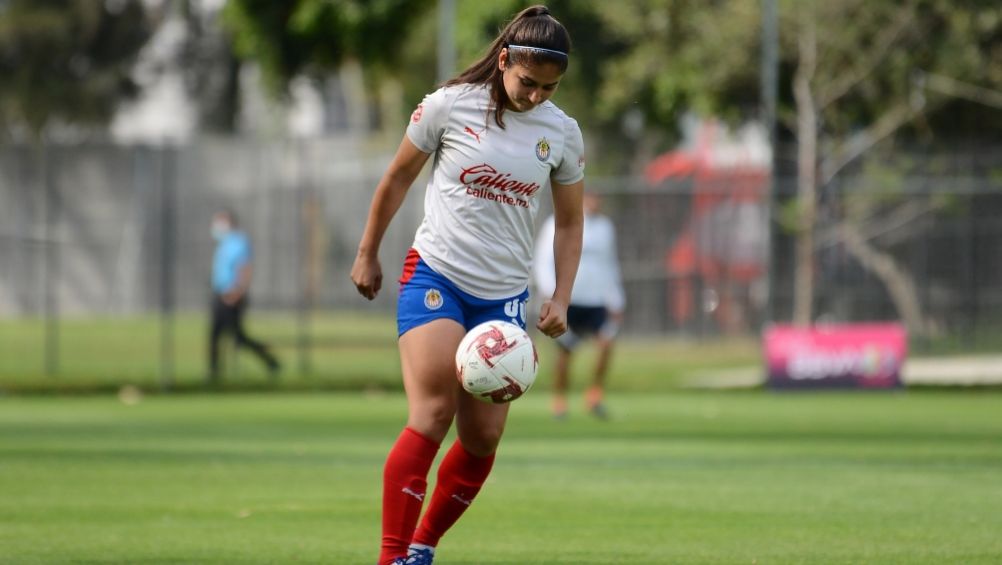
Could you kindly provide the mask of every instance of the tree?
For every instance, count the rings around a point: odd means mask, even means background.
[[[266,84],[273,94],[283,94],[291,79],[301,74],[323,74],[353,58],[375,73],[384,71],[399,59],[401,46],[407,37],[410,24],[432,4],[427,0],[230,0],[224,9],[223,20],[233,39],[236,52],[242,57],[256,61],[262,68]]]
[[[9,0],[0,5],[0,76],[0,123],[5,131],[0,136],[10,138],[20,130],[37,139],[54,122],[88,125],[106,123],[119,101],[137,93],[129,73],[136,55],[151,33],[142,2],[138,0],[96,2],[80,0]]]
[[[798,142],[797,195],[783,206],[782,223],[796,238],[794,321],[807,325],[813,318],[819,194],[832,192],[861,155],[890,140],[956,135],[959,125],[945,116],[957,110],[958,95],[987,107],[997,103],[1002,82],[1002,59],[997,55],[1002,33],[1002,12],[996,3],[941,0],[913,0],[893,3],[858,0],[789,0],[780,2],[781,136]],[[754,118],[758,100],[759,12],[756,3],[739,0],[697,2],[661,0],[616,2],[615,8],[593,6],[607,31],[617,36],[625,48],[605,61],[595,104],[600,116],[616,116],[636,103],[656,122],[672,124],[685,109],[732,119]],[[940,200],[890,199],[857,192],[850,195],[852,213],[844,215],[820,240],[829,245],[834,237],[867,269],[883,281],[909,328],[920,334],[930,331],[930,322],[923,317],[910,275],[885,251],[873,244],[874,225],[897,225],[942,207]],[[1000,124],[1000,114],[993,108],[972,122]]]
[[[943,90],[931,91],[915,77],[958,77],[996,89],[1002,86],[1002,63],[992,51],[1002,35],[1002,14],[997,7],[937,0],[916,0],[900,3],[873,3],[854,0],[820,3],[798,2],[787,22],[788,37],[796,41],[796,69],[792,82],[798,151],[798,173],[795,230],[797,235],[793,321],[806,325],[813,321],[815,236],[817,225],[819,190],[830,187],[844,169],[884,140],[931,132],[928,121],[946,105]],[[943,198],[915,196],[893,199],[861,192],[852,195],[854,212],[845,214],[828,235],[837,239],[860,264],[882,281],[908,328],[919,336],[935,332],[935,325],[923,315],[913,278],[889,253],[874,245],[874,226],[904,225],[944,205]]]
[[[199,123],[202,130],[230,135],[235,132],[239,110],[241,62],[234,52],[232,43],[221,28],[218,13],[195,9],[192,0],[174,0],[167,6],[175,11],[187,29],[184,45],[173,64],[184,70],[187,89],[192,101],[199,105]]]

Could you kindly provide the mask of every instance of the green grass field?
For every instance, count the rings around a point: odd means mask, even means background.
[[[0,393],[47,393],[114,392],[125,383],[149,391],[162,389],[165,379],[162,351],[162,324],[156,317],[64,319],[59,323],[56,360],[57,374],[45,375],[44,323],[36,319],[0,319]],[[229,390],[283,389],[288,390],[401,390],[397,347],[395,324],[393,317],[357,314],[317,315],[309,323],[313,343],[309,351],[310,371],[301,371],[297,319],[292,315],[252,313],[248,323],[250,334],[274,345],[285,366],[280,382],[271,383],[260,365],[246,353],[224,355],[230,361],[224,387]],[[760,364],[757,344],[751,340],[707,344],[647,339],[623,339],[609,377],[619,389],[632,391],[673,390],[679,381],[694,371]],[[171,332],[170,389],[180,391],[197,391],[205,388],[207,323],[203,313],[178,314]],[[536,337],[543,363],[541,381],[548,380],[548,356],[554,346],[546,337]],[[583,367],[592,353],[586,350],[578,357]]]
[[[516,403],[494,473],[477,502],[440,545],[437,564],[773,563],[1000,563],[1002,556],[1002,396],[995,392],[919,391],[867,394],[778,394],[765,391],[618,393],[610,397],[614,420],[602,424],[575,411],[566,423],[549,419],[546,390],[534,390]],[[374,563],[378,541],[379,478],[385,453],[403,423],[405,404],[399,393],[159,394],[129,405],[114,396],[0,398],[0,563]]]

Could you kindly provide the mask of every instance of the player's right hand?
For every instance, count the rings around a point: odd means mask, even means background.
[[[567,306],[559,302],[552,300],[548,300],[541,307],[539,317],[536,326],[540,331],[549,337],[554,338],[558,337],[567,331]]]
[[[376,296],[381,288],[382,280],[382,275],[381,266],[377,257],[373,257],[360,254],[356,256],[351,272],[351,278],[357,289],[360,294],[369,300],[373,300]]]

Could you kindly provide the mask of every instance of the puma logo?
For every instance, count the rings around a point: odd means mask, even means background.
[[[464,132],[469,134],[473,136],[477,141],[479,144],[481,140],[480,138],[480,134],[484,132],[486,130],[481,130],[481,132],[476,132],[471,128],[469,126],[465,127]]]
[[[422,503],[426,493],[419,493],[414,491],[408,487],[403,487],[402,492],[411,496],[412,496]]]

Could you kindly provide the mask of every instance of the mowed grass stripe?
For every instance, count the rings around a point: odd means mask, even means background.
[[[515,404],[498,463],[478,502],[442,542],[437,562],[448,564],[649,563],[998,563],[1002,555],[1002,394],[946,391],[885,394],[666,393],[613,395],[613,421],[597,422],[576,410],[565,423],[550,420],[546,392],[537,389]],[[405,399],[398,394],[153,395],[130,407],[111,397],[15,397],[0,401],[0,562],[16,563],[373,563],[378,540],[380,477],[384,455],[404,422]]]

